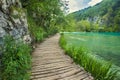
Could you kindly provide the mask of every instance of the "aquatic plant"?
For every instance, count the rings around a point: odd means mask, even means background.
[[[114,80],[116,76],[117,72],[116,70],[111,70],[112,63],[111,65],[111,63],[106,61],[102,59],[97,57],[96,55],[92,55],[85,47],[76,47],[71,44],[68,44],[63,33],[62,34],[59,42],[61,47],[65,50],[66,54],[67,54],[72,58],[73,58],[74,61],[78,64],[84,67],[84,69],[91,73],[95,80]]]

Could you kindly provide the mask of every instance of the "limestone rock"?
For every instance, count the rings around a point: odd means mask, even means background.
[[[27,35],[23,37],[24,43],[30,44],[32,40],[30,36],[31,35]]]
[[[31,43],[31,38],[29,34],[28,27],[27,19],[26,18],[26,14],[24,10],[22,8],[21,4],[19,0],[0,0],[0,9],[1,7],[0,12],[0,44],[2,44],[2,40],[5,35],[9,34],[16,40],[22,40],[27,43]]]

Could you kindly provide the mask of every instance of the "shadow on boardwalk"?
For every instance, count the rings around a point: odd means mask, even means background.
[[[56,34],[56,35],[45,40],[43,43],[39,44],[35,50],[32,55],[32,71],[31,80],[93,80],[93,79],[90,74],[85,71],[82,67],[80,67],[74,63],[70,57],[64,54],[64,51],[59,47],[59,43],[58,45],[60,35],[58,34]]]

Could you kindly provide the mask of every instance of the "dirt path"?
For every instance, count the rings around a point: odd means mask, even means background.
[[[70,57],[64,54],[64,51],[60,48],[58,43],[60,35],[58,34],[45,40],[43,43],[39,44],[35,50],[32,55],[32,71],[31,80],[93,80],[93,79],[90,74],[85,71],[82,67],[80,67],[74,63]]]

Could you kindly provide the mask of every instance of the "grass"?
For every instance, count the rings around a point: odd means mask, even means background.
[[[24,44],[21,40],[20,43],[17,39],[17,43],[10,35],[8,36],[6,36],[3,43],[4,43],[2,47],[0,45],[0,80],[29,80],[30,78],[31,73],[28,71],[31,70],[31,57],[30,52],[31,54],[32,49],[28,44]],[[49,33],[45,32],[45,30],[41,27],[37,25],[33,19],[29,16],[27,17],[28,19],[28,25],[29,31],[33,40],[33,43],[40,42],[44,40],[44,38],[54,34],[58,31],[56,29],[54,32],[54,28],[50,29]],[[1,54],[2,52],[2,56]]]
[[[65,36],[67,40],[68,44],[71,44],[75,46],[76,47],[84,46],[86,48],[93,53],[90,54],[95,54],[101,57],[107,61],[109,61],[115,65],[119,67],[120,66],[119,62],[120,64],[120,58],[119,60],[120,54],[119,55],[120,51],[120,42],[119,44],[120,40],[120,34],[118,33],[104,33],[106,32],[102,33],[88,32],[79,32],[75,33],[71,32],[72,33],[66,33]]]
[[[4,47],[2,49],[2,54],[3,52],[1,59],[0,74],[0,76],[1,80],[29,80],[30,76],[30,72],[29,71],[31,68],[31,57],[30,53],[31,51],[31,47],[29,45],[25,44],[22,42],[17,42],[10,36],[6,36],[4,40]]]
[[[77,48],[71,44],[68,44],[65,38],[63,32],[61,36],[59,43],[60,41],[60,45],[70,57],[72,57],[77,64],[79,64],[84,67],[84,69],[91,73],[92,75],[93,77],[94,75],[95,80],[114,80],[116,76],[117,72],[116,70],[111,70],[111,68],[112,64],[103,60],[104,59],[99,58],[95,55],[91,55],[90,53],[86,48],[82,47]]]

